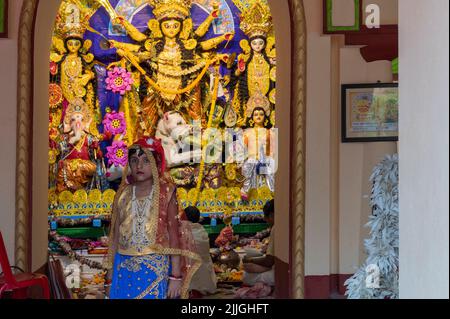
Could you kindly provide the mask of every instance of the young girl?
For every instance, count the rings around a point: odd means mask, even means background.
[[[135,143],[128,151],[129,164],[124,173],[122,184],[115,197],[110,235],[110,245],[108,263],[109,272],[106,286],[111,299],[146,299],[187,298],[191,278],[200,266],[201,258],[195,251],[193,246],[192,233],[187,223],[181,223],[178,217],[178,207],[175,188],[165,177],[165,165],[164,152],[160,142],[151,138],[146,138]]]

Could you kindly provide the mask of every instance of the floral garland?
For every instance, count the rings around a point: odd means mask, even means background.
[[[85,257],[81,256],[74,252],[69,243],[68,244],[69,239],[65,237],[61,236],[60,236],[55,232],[51,232],[50,235],[54,241],[56,241],[58,244],[68,256],[71,260],[76,260],[81,264],[86,265],[91,268],[94,269],[98,269],[102,270],[107,271],[107,269],[103,267],[104,266],[100,263],[95,261],[93,261]]]

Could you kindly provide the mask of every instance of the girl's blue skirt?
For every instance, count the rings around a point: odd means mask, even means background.
[[[166,299],[167,295],[169,276],[170,260],[169,256],[165,255],[152,254],[144,256],[135,257],[122,255],[117,253],[115,257],[113,272],[113,276],[110,291],[110,299]]]

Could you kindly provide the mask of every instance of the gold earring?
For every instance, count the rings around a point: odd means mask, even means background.
[[[253,127],[255,123],[253,119],[249,121],[250,126]]]

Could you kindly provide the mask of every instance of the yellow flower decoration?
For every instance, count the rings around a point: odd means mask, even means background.
[[[57,160],[57,156],[58,154],[56,150],[50,150],[49,153],[49,164],[55,164]]]
[[[191,189],[188,193],[187,199],[194,205],[195,205],[198,197],[198,193],[197,189],[193,188],[194,189]]]
[[[87,200],[88,196],[86,191],[84,190],[78,190],[74,193],[73,197],[73,201],[78,204],[83,204],[87,202]]]
[[[227,195],[227,199],[226,201],[230,203],[239,201],[240,197],[240,188],[236,187],[232,187],[234,188],[229,188],[228,191]]]
[[[225,167],[225,171],[227,179],[231,181],[232,181],[236,180],[237,174],[236,169],[236,165],[234,164],[227,164]]]
[[[115,190],[109,189],[103,193],[102,198],[103,202],[109,204],[107,205],[112,205],[113,201],[116,194]]]
[[[216,196],[217,200],[224,202],[227,200],[228,188],[223,186],[223,187],[218,188]]]
[[[229,225],[232,223],[233,212],[232,211],[230,207],[226,207],[223,216],[223,220],[224,224]]]
[[[98,204],[96,203],[101,203],[102,199],[102,194],[100,190],[96,189],[92,190],[91,190],[88,195],[88,199],[89,203]]]
[[[255,200],[259,199],[258,198],[258,190],[256,189],[251,189],[248,194],[248,197],[250,201]]]
[[[203,190],[200,197],[200,201],[207,201],[208,203],[212,200],[215,200],[216,195],[214,190],[210,188],[208,189]]]
[[[258,189],[259,196],[258,194],[259,199],[261,199],[267,201],[272,199],[273,197],[272,193],[268,187],[266,186],[264,186]]]
[[[186,201],[188,197],[188,193],[187,193],[186,189],[180,187],[180,188],[177,189],[177,197],[180,202]]]
[[[56,193],[56,189],[54,188],[50,188],[48,191],[48,200],[49,204],[56,206],[58,203],[58,197]]]
[[[273,67],[270,72],[270,79],[274,82],[276,82],[276,76],[277,72],[276,67]]]
[[[69,191],[64,191],[59,194],[59,202],[65,205],[72,202],[73,200],[73,194]]]

